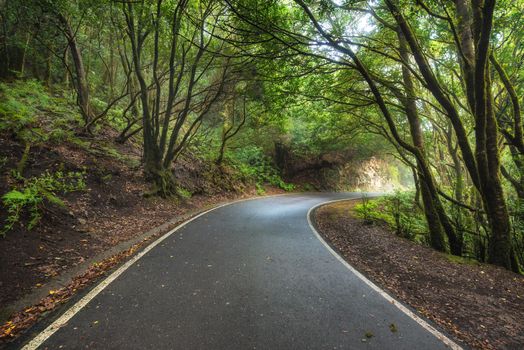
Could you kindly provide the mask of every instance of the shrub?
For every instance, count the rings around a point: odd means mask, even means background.
[[[364,195],[361,200],[361,204],[356,205],[354,209],[359,217],[363,219],[364,219],[365,222],[369,224],[373,222],[373,215],[377,208],[377,202],[375,201],[370,201],[368,197]]]
[[[508,201],[508,205],[510,212],[510,216],[512,223],[512,228],[513,232],[512,237],[512,243],[516,257],[523,265],[524,261],[524,201],[518,198],[512,198],[510,197]]]
[[[261,185],[258,183],[255,184],[256,190],[257,195],[261,196],[266,194],[266,192],[262,185]]]
[[[249,147],[245,147],[232,154],[228,154],[226,159],[244,177],[253,180],[257,186],[257,192],[260,192],[258,188],[265,183],[278,187],[286,191],[292,191],[296,187],[292,184],[286,183],[280,176],[277,169],[272,164],[270,158],[265,155],[260,147],[253,146]]]
[[[356,205],[354,209],[358,217],[363,219],[367,222],[383,222],[396,231],[397,235],[422,243],[426,244],[427,240],[428,230],[423,211],[416,205],[413,192],[397,192],[393,194],[372,200],[364,198],[361,204]]]
[[[49,98],[44,92],[42,85],[34,80],[28,81],[18,81],[12,84],[0,83],[0,131],[7,130],[18,133],[36,120],[36,115],[39,107],[45,108],[49,102]]]
[[[354,210],[357,216],[358,217],[364,220],[368,223],[377,222],[381,222],[385,223],[389,225],[393,225],[393,221],[392,216],[388,213],[384,211],[384,206],[385,204],[384,199],[373,199],[363,198],[362,203],[355,205]]]

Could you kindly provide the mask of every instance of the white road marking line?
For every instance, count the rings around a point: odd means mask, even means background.
[[[185,221],[159,238],[144,249],[121,266],[105,279],[101,282],[57,319],[50,325],[24,346],[21,350],[32,350],[36,349],[41,345],[59,329],[65,325],[69,320],[118,277],[142,257],[167,238],[175,232],[194,220],[210,212],[223,207],[245,201],[275,197],[280,196],[285,196],[290,194],[281,194],[279,195],[274,195],[237,200],[214,207],[195,216]]]
[[[162,236],[145,248],[139,253],[125,263],[95,287],[44,330],[24,346],[21,350],[32,350],[36,349],[40,346],[59,329],[65,325],[68,321],[111,283],[143,256],[171,235],[189,223],[206,214],[217,209],[230,205],[245,201],[290,195],[300,195],[300,193],[287,194],[243,199],[220,205],[203,212],[189,219]],[[447,345],[454,350],[461,350],[462,348],[448,338],[386,293],[357,271],[342,258],[326,243],[313,226],[310,217],[313,210],[322,205],[335,202],[354,199],[358,198],[346,198],[337,200],[329,201],[318,204],[309,209],[307,216],[308,223],[315,235],[327,248],[333,255],[359,278],[406,314]]]
[[[358,198],[341,199],[324,202],[316,205],[309,209],[307,215],[308,224],[315,235],[319,240],[328,250],[331,254],[360,279],[389,302],[397,307],[398,309],[411,318],[425,329],[444,343],[445,345],[454,350],[462,350],[463,348],[429,324],[423,319],[376,285],[359,272],[338,254],[322,237],[315,228],[312,222],[311,217],[312,212],[317,208],[324,205],[337,202],[351,200],[360,199]]]
[[[24,350],[31,350],[36,349],[58,330],[63,326],[77,313],[84,307],[95,297],[111,283],[138,260],[171,235],[172,234],[183,227],[190,222],[211,211],[229,204],[229,203],[216,207],[201,213],[194,217],[184,222],[159,238],[144,249],[139,253],[125,263],[100,283],[56,320],[21,349]]]

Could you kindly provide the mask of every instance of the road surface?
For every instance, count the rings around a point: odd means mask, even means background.
[[[442,341],[367,284],[332,254],[311,229],[307,219],[308,210],[317,204],[335,199],[354,197],[358,194],[297,194],[237,202],[206,213],[176,231],[136,261],[81,309],[70,311],[72,318],[56,332],[43,333],[25,348],[56,349],[336,349],[447,349]]]

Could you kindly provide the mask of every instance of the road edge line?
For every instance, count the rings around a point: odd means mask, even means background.
[[[75,315],[110,284],[136,262],[168,237],[191,222],[212,211],[234,204],[246,201],[257,200],[274,197],[292,195],[297,193],[285,193],[280,194],[240,199],[218,205],[202,212],[188,219],[166,233],[153,242],[131,258],[99,283],[78,301],[74,304],[42,331],[35,336],[22,347],[22,350],[34,350],[38,348],[58,330],[65,325]]]
[[[425,329],[445,344],[445,345],[454,350],[463,350],[462,347],[438,330],[421,317],[412,311],[385,291],[379,287],[352,266],[327,243],[314,226],[311,216],[314,210],[322,206],[343,201],[356,200],[360,198],[354,198],[350,199],[340,199],[323,202],[311,207],[308,211],[306,215],[309,226],[316,237],[339,262],[340,262],[355,275],[376,292]]]

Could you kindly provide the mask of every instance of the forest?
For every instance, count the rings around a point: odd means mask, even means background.
[[[355,185],[339,185],[348,176],[339,170],[349,163],[358,168],[364,159],[377,158],[385,163],[398,191],[360,207],[363,215],[383,220],[407,237],[436,250],[521,272],[524,265],[524,139],[522,122],[524,43],[524,2],[504,0],[380,0],[374,1],[336,0],[0,0],[0,128],[2,148],[0,160],[2,201],[1,235],[8,240],[19,226],[31,230],[47,215],[63,205],[68,193],[85,191],[94,167],[34,166],[45,151],[62,147],[86,150],[96,157],[111,156],[114,162],[125,162],[148,186],[143,196],[177,200],[195,195],[177,178],[179,164],[204,164],[198,176],[219,177],[212,185],[240,192],[238,183],[250,184],[262,195],[265,183],[285,191],[353,190]],[[139,153],[134,160],[118,151],[127,146]],[[326,186],[329,171],[342,178]]]
[[[524,97],[524,0],[0,0],[0,250],[0,304],[9,304],[95,256],[128,243],[126,250],[92,266],[66,289],[50,290],[43,302],[20,313],[0,327],[0,342],[37,321],[38,315],[69,299],[72,294],[131,256],[150,239],[140,235],[160,225],[165,229],[174,227],[174,216],[235,199],[286,193],[363,193],[354,210],[365,230],[384,226],[399,237],[461,264],[492,268],[501,273],[519,300],[520,279],[524,273],[524,135],[522,118]],[[345,240],[333,223],[324,223],[338,243]],[[336,212],[318,220],[336,221],[346,207],[335,207]],[[1,322],[19,309],[0,309]],[[469,345],[494,349],[486,342]],[[491,332],[482,325],[472,333]],[[426,263],[427,271],[442,265]],[[373,255],[373,246],[360,250]]]

